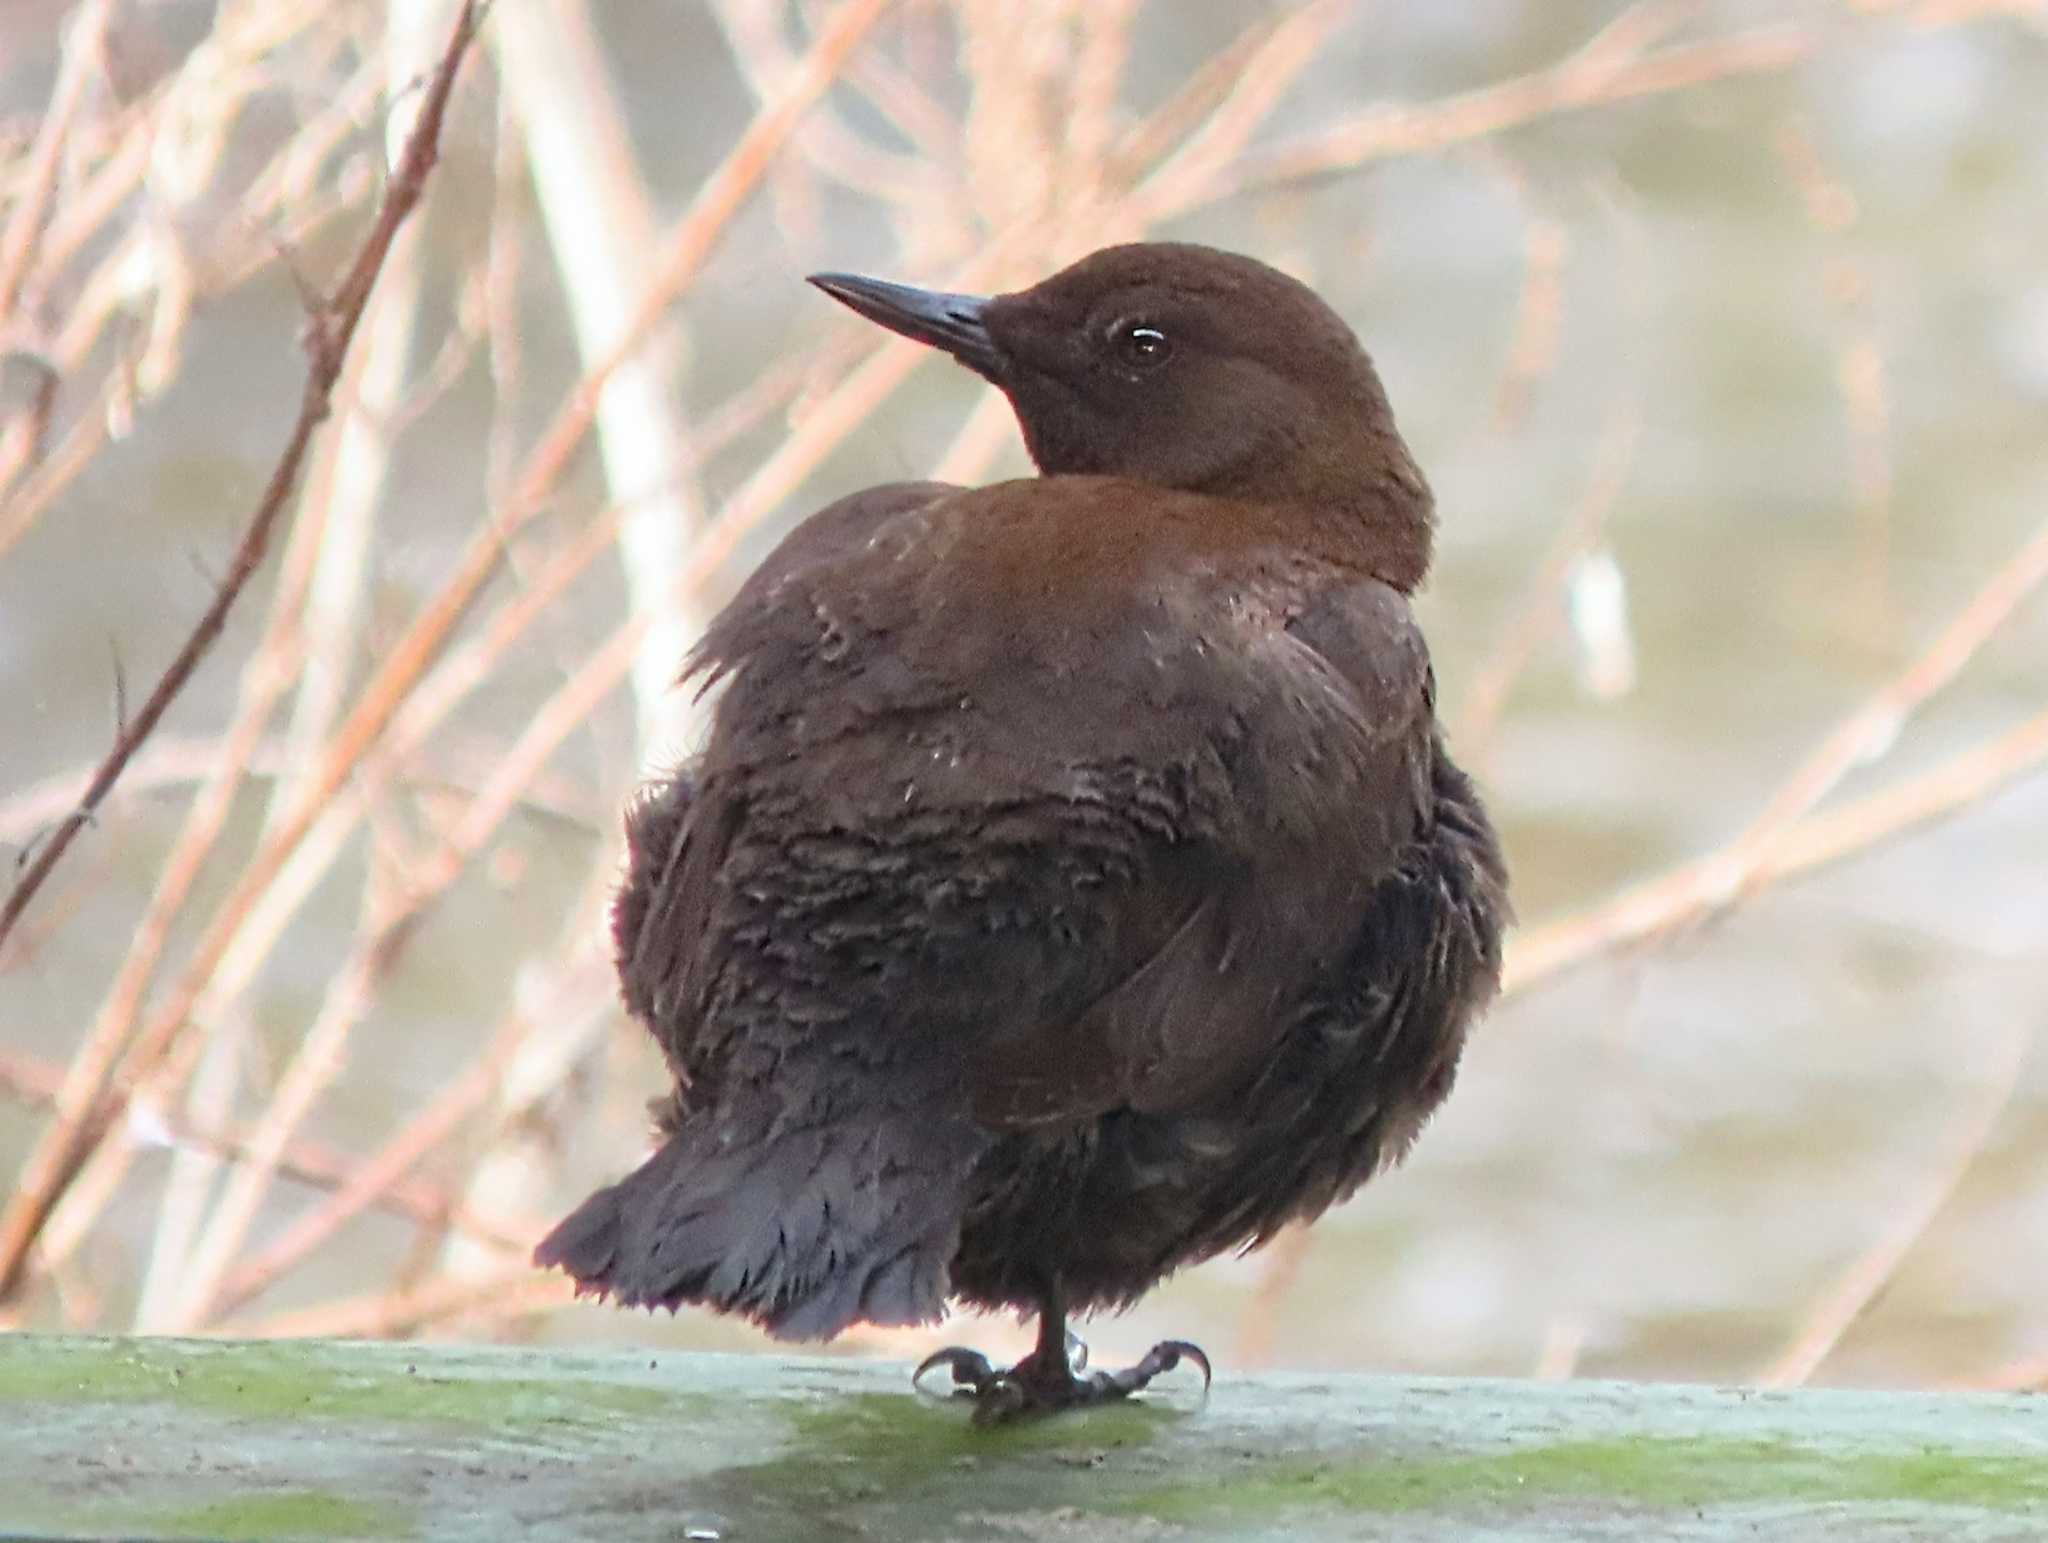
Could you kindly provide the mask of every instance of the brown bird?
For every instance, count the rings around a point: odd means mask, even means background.
[[[990,1419],[1124,1397],[1198,1349],[1170,1340],[1122,1372],[1075,1370],[1066,1315],[1131,1303],[1169,1272],[1314,1217],[1401,1156],[1450,1088],[1470,1022],[1496,990],[1507,905],[1501,851],[1473,786],[1444,753],[1427,650],[1408,601],[1430,566],[1434,506],[1366,352],[1312,290],[1257,261],[1192,245],[1140,244],[1102,250],[1027,291],[979,299],[829,273],[811,282],[867,318],[947,352],[1006,392],[1041,476],[971,490],[931,482],[877,486],[830,505],[790,533],[709,627],[684,674],[723,688],[702,756],[646,790],[627,818],[631,868],[613,913],[625,1002],[661,1044],[677,1080],[653,1158],[576,1209],[535,1254],[624,1305],[707,1304],[796,1339],[938,1318],[948,1299],[1039,1314],[1037,1348],[1006,1372],[966,1349],[935,1355]]]

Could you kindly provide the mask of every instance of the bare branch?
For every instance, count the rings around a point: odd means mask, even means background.
[[[417,204],[437,157],[440,133],[457,72],[472,43],[482,15],[479,0],[466,0],[378,215],[341,284],[323,311],[311,316],[306,341],[310,365],[299,414],[238,547],[225,582],[141,708],[100,765],[78,808],[64,821],[0,906],[0,947],[46,879],[216,642],[237,599],[259,568],[317,430],[330,411],[333,388],[378,273],[402,222]],[[111,1071],[117,1047],[109,1045],[104,1056],[79,1060],[66,1090],[58,1120],[45,1135],[0,1223],[0,1299],[17,1286],[28,1246],[80,1150],[79,1141]]]

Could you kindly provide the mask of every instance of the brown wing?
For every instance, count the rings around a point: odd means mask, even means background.
[[[1279,626],[1239,640],[1253,690],[1223,699],[1239,721],[1227,809],[1153,853],[1140,880],[1105,905],[1103,962],[1129,961],[1084,1009],[1060,1024],[1022,1025],[993,1037],[977,1063],[976,1113],[998,1128],[1061,1122],[1126,1106],[1153,1113],[1198,1106],[1224,1093],[1272,1051],[1300,1003],[1353,944],[1374,887],[1392,875],[1425,816],[1432,750],[1432,686],[1426,649],[1401,595],[1381,584],[1366,583],[1323,590]]]
[[[867,507],[836,506],[793,556],[775,555],[710,631],[692,667],[729,680],[706,755],[637,816],[636,849],[646,850],[619,908],[626,991],[684,1079],[774,1101],[799,1086],[775,1072],[792,1057],[844,1056],[923,1081],[955,1067],[980,1121],[992,1127],[1085,1119],[1112,1108],[1171,1109],[1211,1098],[1277,1044],[1304,992],[1350,948],[1369,897],[1413,837],[1429,754],[1428,662],[1400,594],[1369,580],[1314,590],[1250,557],[1220,568],[1175,561],[1154,572],[1123,526],[1077,524],[1051,567],[991,566],[983,545],[1036,517],[1046,484],[1031,481],[958,495],[929,485],[879,492]],[[936,573],[971,560],[991,582],[1031,587],[1033,601],[974,610],[962,588],[932,589]]]
[[[741,790],[730,782],[706,781],[687,765],[646,785],[626,817],[628,873],[611,910],[615,952],[627,1008],[649,1027],[680,1076],[687,1062],[696,1015],[689,1007],[698,952],[712,909],[716,879],[743,816]],[[821,626],[805,575],[848,561],[890,521],[961,490],[949,484],[918,482],[875,486],[832,503],[794,527],[752,574],[708,629],[685,667],[684,676],[698,675],[708,689],[740,660],[781,651],[819,648]]]

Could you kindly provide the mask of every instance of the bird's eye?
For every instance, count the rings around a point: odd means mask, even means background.
[[[1143,368],[1155,367],[1171,356],[1172,346],[1164,331],[1155,326],[1141,323],[1119,325],[1114,336],[1115,348],[1125,364]]]

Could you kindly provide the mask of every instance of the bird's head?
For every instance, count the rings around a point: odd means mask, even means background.
[[[1383,535],[1414,546],[1415,578],[1427,563],[1432,504],[1426,483],[1401,440],[1377,372],[1349,326],[1307,286],[1254,259],[1195,245],[1148,243],[1105,248],[1026,290],[989,297],[939,293],[848,274],[816,274],[812,283],[872,321],[946,352],[1002,389],[1010,399],[1035,462],[1044,474],[1101,474],[1255,501],[1287,501],[1362,516]]]

